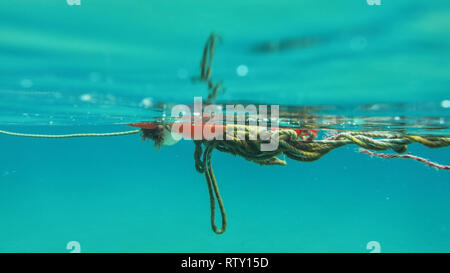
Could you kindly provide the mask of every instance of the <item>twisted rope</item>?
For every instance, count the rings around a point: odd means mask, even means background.
[[[262,165],[286,165],[287,162],[277,157],[284,154],[289,158],[298,161],[304,161],[308,162],[317,160],[332,150],[346,145],[355,144],[365,149],[374,150],[386,150],[391,149],[398,153],[405,153],[408,145],[415,142],[431,148],[438,148],[445,147],[450,145],[450,138],[441,136],[414,136],[397,134],[374,132],[345,132],[332,137],[320,140],[304,141],[299,140],[296,131],[289,129],[280,129],[278,132],[278,140],[279,144],[277,149],[273,151],[261,151],[261,144],[265,142],[260,139],[252,140],[248,140],[250,135],[255,133],[256,127],[245,126],[227,125],[234,127],[234,134],[230,135],[227,129],[228,139],[224,140],[199,140],[195,141],[195,150],[194,154],[195,166],[198,172],[205,173],[207,183],[210,197],[211,219],[211,225],[214,232],[220,234],[225,231],[227,222],[225,212],[211,164],[211,155],[213,150],[216,149],[222,152],[243,157],[247,160]],[[418,157],[410,155],[388,155],[375,153],[364,150],[369,154],[386,158],[411,158],[425,163],[436,168],[444,170],[450,170],[448,166],[442,165],[424,160]],[[215,208],[214,193],[217,198],[222,216],[222,228],[218,229],[215,223]],[[245,139],[238,139],[239,134],[245,136]],[[203,152],[202,144],[205,146],[205,151]],[[200,159],[203,153],[203,160]]]
[[[199,78],[193,80],[199,80],[199,81],[207,83],[208,88],[209,92],[208,96],[204,104],[208,104],[216,99],[219,91],[225,92],[225,90],[222,86],[222,82],[216,83],[216,84],[211,80],[212,67],[214,56],[214,52],[216,41],[222,41],[221,37],[215,34],[211,34],[208,39],[204,47],[203,54],[200,66],[201,73]]]
[[[276,157],[282,154],[297,161],[312,161],[317,160],[332,150],[345,145],[355,144],[365,149],[381,151],[391,149],[397,153],[403,153],[407,151],[407,145],[414,143],[418,143],[431,148],[438,148],[445,147],[450,145],[450,137],[438,136],[416,136],[397,134],[373,132],[345,132],[338,135],[320,140],[304,141],[299,140],[295,130],[287,129],[280,129],[278,138],[279,146],[275,151],[261,151],[261,144],[265,142],[260,139],[254,140],[248,140],[250,135],[260,132],[258,128],[249,126],[244,126],[226,125],[235,127],[234,136],[227,135],[227,140],[212,140],[217,144],[216,147],[219,151],[241,156],[251,161],[264,165],[285,165],[286,162]],[[245,136],[245,140],[239,139],[239,135]],[[211,141],[206,140],[202,140],[205,145]],[[272,134],[277,132],[266,132]]]
[[[226,231],[227,222],[225,209],[213,171],[211,163],[211,155],[214,148],[215,144],[211,144],[206,147],[205,152],[203,156],[203,160],[205,168],[204,171],[209,193],[210,199],[211,224],[213,231],[217,234],[221,234]],[[221,228],[218,228],[215,223],[215,197],[219,205],[220,212],[221,214],[222,224]]]
[[[446,165],[442,165],[428,160],[424,158],[409,154],[405,154],[401,155],[397,154],[388,154],[372,152],[367,150],[361,149],[360,148],[359,152],[370,155],[371,156],[375,156],[381,158],[389,159],[396,158],[401,158],[412,159],[425,164],[431,167],[433,167],[440,170],[450,170],[450,166]]]

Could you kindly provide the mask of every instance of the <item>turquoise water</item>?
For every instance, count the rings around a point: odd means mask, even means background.
[[[382,6],[370,6],[364,0],[342,1],[237,1],[119,1],[81,0],[81,6],[69,6],[65,0],[39,1],[24,0],[0,2],[0,130],[40,133],[112,132],[131,129],[126,123],[157,119],[169,113],[172,104],[193,104],[193,96],[207,96],[206,86],[190,81],[199,74],[203,46],[211,31],[220,34],[224,40],[216,49],[212,78],[224,81],[227,91],[219,96],[219,102],[235,102],[281,104],[286,121],[302,122],[297,112],[311,108],[316,126],[322,129],[392,130],[418,134],[449,135],[450,3],[446,1],[382,1]],[[398,159],[384,160],[357,153],[357,146],[346,146],[332,152],[316,162],[304,163],[288,160],[288,166],[261,166],[227,154],[214,151],[213,164],[227,211],[229,226],[224,235],[215,235],[211,230],[209,220],[209,199],[203,175],[195,172],[193,156],[194,146],[189,140],[156,151],[149,142],[142,143],[138,135],[106,138],[66,139],[30,139],[0,135],[0,252],[70,252],[65,246],[71,241],[79,242],[82,252],[370,252],[366,247],[370,241],[378,241],[382,252],[450,252],[450,175],[413,161]],[[431,149],[413,143],[409,148],[410,153],[449,165],[449,148]],[[237,71],[247,66],[247,73]]]

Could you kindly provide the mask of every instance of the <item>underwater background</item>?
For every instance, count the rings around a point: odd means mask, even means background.
[[[52,0],[0,1],[0,130],[47,134],[63,134],[85,132],[107,132],[131,130],[127,123],[155,120],[170,113],[170,104],[193,104],[194,96],[207,96],[207,86],[191,80],[200,75],[200,61],[204,44],[211,33],[218,33],[223,39],[216,47],[212,78],[223,82],[227,92],[219,95],[219,102],[263,103],[290,106],[288,116],[294,116],[307,107],[317,115],[318,128],[332,130],[392,129],[408,133],[450,135],[450,2],[446,0],[422,1],[401,0],[393,1],[381,0],[381,5],[369,5],[367,0],[335,1],[308,1],[230,0],[226,1]],[[0,135],[0,252],[70,252],[74,241],[81,252],[370,252],[374,243],[380,252],[450,252],[450,177],[448,172],[436,170],[411,160],[372,158],[358,152],[355,145],[336,149],[318,161],[306,163],[289,160],[287,166],[261,166],[232,155],[214,152],[212,161],[227,211],[229,228],[222,236],[212,233],[209,220],[209,199],[204,176],[196,172],[193,159],[194,145],[187,140],[158,150],[137,135],[99,138],[65,139],[32,139]],[[432,149],[413,143],[407,151],[443,164],[450,164],[449,148]]]

